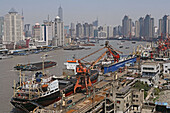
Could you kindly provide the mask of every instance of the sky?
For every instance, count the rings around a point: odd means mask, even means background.
[[[98,16],[99,24],[102,25],[109,25],[114,26],[121,25],[123,17],[127,15],[134,21],[140,18],[141,17],[145,17],[146,14],[151,14],[151,15],[155,20],[156,27],[158,23],[158,19],[162,18],[165,14],[170,14],[170,0],[0,0],[0,16],[3,16],[8,13],[8,12],[11,8],[15,8],[18,13],[21,14],[23,8],[24,13],[25,23],[26,24],[28,23],[33,25],[37,22],[41,24],[43,20],[47,20],[48,15],[50,16],[50,20],[54,20],[54,19],[58,14],[58,9],[60,5],[63,9],[64,21],[65,25],[70,25],[71,22],[75,23],[79,22],[83,23],[85,22],[92,23]]]

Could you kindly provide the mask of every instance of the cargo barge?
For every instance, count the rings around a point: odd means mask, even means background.
[[[16,70],[27,71],[35,71],[42,70],[43,66],[43,62],[39,62],[35,63],[23,64],[18,64],[14,67]],[[56,62],[50,61],[45,61],[44,64],[44,68],[49,68],[56,65]]]

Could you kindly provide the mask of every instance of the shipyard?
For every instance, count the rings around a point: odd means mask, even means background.
[[[168,0],[162,1],[157,0],[155,1],[142,0],[138,1],[132,0],[120,0],[116,1],[110,0],[105,1],[99,0],[87,0],[83,1],[71,0],[31,0],[27,1],[19,0],[1,0],[0,15],[0,84],[1,88],[0,95],[0,113],[170,113],[170,9]]]

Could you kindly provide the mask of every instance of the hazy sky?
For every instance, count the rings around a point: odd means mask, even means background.
[[[22,7],[24,11],[25,23],[29,23],[33,24],[37,22],[41,23],[44,21],[43,20],[47,19],[48,13],[50,17],[50,20],[54,20],[58,13],[58,7],[61,5],[63,9],[64,15],[64,22],[65,24],[69,24],[72,22],[76,23],[79,22],[87,22],[91,23],[93,21],[98,17],[99,19],[99,24],[102,25],[106,24],[107,25],[111,25],[113,26],[120,25],[123,18],[125,14],[130,16],[129,17],[134,21],[140,17],[142,16],[143,18],[146,14],[150,14],[155,18],[156,26],[157,24],[158,19],[162,18],[162,16],[166,14],[170,14],[170,0],[0,0],[0,16],[3,16],[8,13],[8,12],[13,6],[21,15]]]

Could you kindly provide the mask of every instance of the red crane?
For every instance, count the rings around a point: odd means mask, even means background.
[[[95,64],[96,66],[96,63],[100,61],[106,54],[109,55],[111,54],[113,56],[114,60],[114,62],[118,62],[120,57],[118,53],[117,52],[123,53],[112,48],[111,49],[111,45],[107,44],[110,42],[106,41],[105,46],[105,47],[98,50],[80,59],[78,59],[79,67],[78,65],[76,69],[77,73],[77,81],[74,87],[74,93],[75,93],[77,88],[80,87],[82,90],[82,88],[86,88],[86,92],[88,93],[88,87],[91,87],[92,85],[92,83],[90,79],[90,76],[92,76],[90,70],[91,72],[91,68],[92,70]],[[86,65],[80,61],[84,61],[84,59],[106,48],[107,49],[102,55],[97,58],[98,59],[93,62],[88,64],[90,64],[89,68],[88,66],[87,68]]]

